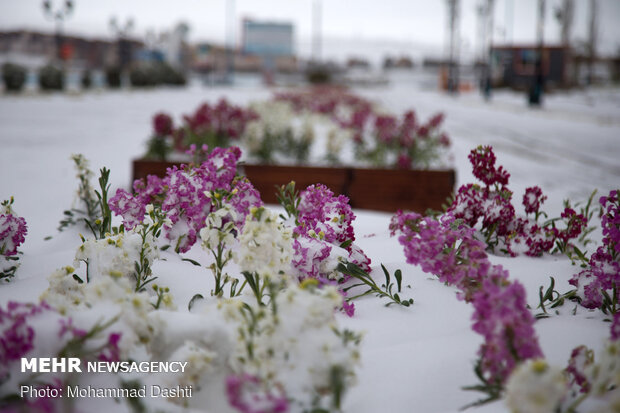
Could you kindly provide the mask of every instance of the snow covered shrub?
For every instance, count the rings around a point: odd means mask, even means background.
[[[461,186],[447,211],[451,213],[458,219],[462,219],[468,226],[478,228],[480,235],[490,251],[498,250],[512,256],[522,252],[530,256],[540,256],[544,253],[556,251],[570,255],[574,252],[581,253],[573,243],[582,233],[587,234],[586,228],[590,217],[589,202],[580,214],[574,211],[567,202],[565,208],[560,217],[538,222],[541,216],[548,217],[540,208],[547,198],[537,186],[526,188],[522,201],[526,216],[518,216],[512,203],[513,192],[508,188],[510,174],[501,166],[496,167],[496,157],[491,146],[479,146],[470,152],[469,157],[473,170],[473,175],[485,185],[469,184]],[[559,224],[564,223],[564,228]]]
[[[577,295],[580,299],[581,305],[587,308],[599,308],[607,314],[615,314],[619,312],[620,290],[620,190],[613,190],[606,196],[602,196],[599,201],[602,210],[601,221],[603,236],[603,244],[597,248],[596,252],[591,255],[586,269],[574,275],[569,282],[577,288]]]
[[[458,297],[474,305],[473,330],[485,337],[478,353],[479,357],[475,371],[482,384],[470,388],[486,393],[488,397],[483,402],[494,400],[500,397],[507,379],[518,364],[527,360],[541,357],[542,353],[533,327],[534,319],[527,307],[524,287],[517,281],[511,282],[508,278],[508,272],[498,265],[492,265],[485,252],[485,244],[475,239],[473,229],[469,227],[449,213],[438,218],[424,217],[416,213],[404,213],[400,211],[392,218],[390,226],[392,235],[400,234],[398,240],[404,248],[406,258],[408,263],[421,266],[422,270],[436,275],[441,282],[458,287]]]
[[[14,200],[12,196],[9,200],[3,201],[0,205],[0,282],[8,281],[14,276],[19,264],[19,254],[18,247],[25,241],[25,237],[27,233],[27,225],[25,219],[19,216],[13,211],[12,206]]]
[[[20,65],[7,62],[2,65],[2,76],[6,91],[14,92],[18,92],[22,90],[24,84],[26,79],[26,68]]]
[[[39,85],[41,89],[45,91],[58,90],[64,90],[65,75],[64,71],[60,68],[51,64],[49,64],[40,68],[38,73]]]

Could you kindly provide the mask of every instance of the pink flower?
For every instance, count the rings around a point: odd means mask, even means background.
[[[21,217],[18,217],[12,214],[0,214],[0,255],[11,256],[17,254],[17,248],[25,241],[25,237],[27,233],[27,225],[25,219]]]
[[[156,135],[161,136],[167,136],[172,134],[173,126],[173,121],[171,117],[167,114],[163,113],[157,113],[153,118],[153,129]]]
[[[130,230],[143,221],[146,211],[145,209],[146,205],[141,201],[140,197],[135,197],[120,187],[116,192],[116,193],[108,202],[109,207],[114,213],[123,217],[123,224],[126,229]]]
[[[244,373],[239,375],[231,375],[226,380],[226,390],[229,404],[242,413],[283,413],[288,411],[288,401],[282,391],[277,394],[273,391],[265,390],[258,377]]]
[[[468,157],[472,165],[474,176],[484,183],[488,186],[495,184],[498,184],[503,187],[508,184],[508,180],[510,176],[503,168],[502,166],[496,169],[495,167],[496,157],[491,146],[480,146],[471,151]]]
[[[548,197],[542,194],[542,190],[537,186],[526,188],[525,192],[523,196],[523,203],[525,210],[526,214],[532,213],[537,214],[539,211],[541,206]]]
[[[534,319],[527,308],[523,285],[508,280],[508,272],[500,266],[491,265],[485,252],[485,244],[475,239],[473,229],[463,225],[458,225],[451,213],[444,214],[437,220],[414,213],[405,213],[398,211],[391,221],[390,228],[392,235],[401,234],[398,239],[404,250],[407,262],[416,265],[420,265],[423,271],[437,275],[440,281],[455,286],[459,289],[458,297],[475,305],[473,330],[484,336],[485,340],[479,351],[481,359],[481,367],[486,379],[492,383],[503,384],[517,364],[525,359],[538,357],[542,355],[533,327]]]

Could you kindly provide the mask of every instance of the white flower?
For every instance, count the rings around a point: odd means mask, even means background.
[[[513,413],[546,413],[555,412],[557,408],[562,402],[568,392],[568,388],[562,370],[556,367],[549,366],[545,360],[539,359],[534,360],[530,359],[517,367],[510,376],[506,385],[506,403]]]
[[[276,214],[266,209],[262,208],[253,208],[246,218],[245,224],[239,238],[240,244],[237,262],[242,271],[255,272],[262,276],[271,277],[277,277],[281,274],[285,274],[290,268],[292,253],[292,232],[290,228],[286,228],[278,222],[278,218]]]
[[[586,369],[585,373],[592,386],[592,391],[594,396],[603,396],[615,385],[616,392],[620,392],[620,340],[614,341],[607,341],[603,349],[600,353],[598,362],[590,366]]]
[[[235,222],[237,218],[237,212],[229,205],[224,205],[223,207],[209,214],[205,221],[205,226],[200,231],[200,237],[202,240],[202,246],[209,250],[213,250],[217,249],[220,243],[224,246],[228,248],[232,247],[235,242],[235,237],[234,233],[236,230]]]

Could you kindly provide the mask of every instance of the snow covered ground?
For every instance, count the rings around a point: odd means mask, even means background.
[[[213,102],[223,96],[238,104],[270,96],[270,91],[262,88],[206,88],[196,85],[183,89],[99,92],[71,95],[0,96],[0,199],[15,196],[14,210],[27,220],[29,229],[18,274],[10,284],[0,286],[0,306],[11,300],[36,300],[47,285],[46,277],[58,268],[71,263],[80,240],[74,230],[58,234],[56,228],[64,210],[72,205],[77,184],[70,154],[83,153],[95,171],[104,165],[112,170],[111,181],[113,188],[130,186],[130,160],[143,154],[153,114],[164,110],[178,117],[195,109],[204,100]],[[544,210],[559,215],[564,197],[583,201],[595,187],[601,195],[620,186],[620,89],[597,89],[546,96],[542,109],[527,108],[525,95],[498,91],[488,103],[474,93],[451,97],[422,87],[401,74],[387,87],[355,90],[396,113],[413,107],[424,120],[440,110],[446,114],[445,127],[453,142],[453,160],[457,173],[457,185],[474,181],[466,155],[477,145],[493,145],[499,163],[511,173],[511,186],[517,203],[527,186],[539,185],[548,197]],[[338,317],[343,325],[365,332],[357,385],[347,394],[344,412],[413,411],[431,413],[454,412],[479,397],[460,388],[475,383],[473,364],[481,338],[470,329],[471,307],[456,299],[454,290],[405,262],[402,246],[388,234],[389,214],[356,210],[355,229],[359,246],[369,255],[376,270],[382,262],[392,272],[399,267],[403,271],[404,283],[412,286],[402,295],[414,298],[415,304],[409,308],[384,307],[384,301],[370,296],[358,301],[354,318]],[[576,316],[569,314],[575,305],[565,305],[561,315],[537,322],[536,329],[547,360],[564,366],[573,347],[583,343],[597,350],[610,330],[601,313],[578,309]],[[549,276],[554,276],[560,293],[568,290],[567,280],[578,270],[564,257],[520,258],[490,257],[510,271],[511,278],[521,280],[528,292],[528,303],[537,306],[539,285],[548,285]],[[189,265],[180,268],[169,262],[158,262],[153,269],[172,289],[178,303],[186,303],[193,292],[184,283],[197,283],[208,289],[210,273]],[[473,410],[483,412],[506,412],[502,401]],[[187,256],[199,259],[203,253],[197,246]]]

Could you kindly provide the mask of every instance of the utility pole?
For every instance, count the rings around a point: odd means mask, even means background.
[[[570,83],[569,77],[567,73],[567,69],[569,66],[573,67],[570,36],[574,18],[574,0],[563,0],[561,7],[556,8],[555,15],[560,25],[560,35],[564,56],[564,65],[563,82],[566,84]]]
[[[494,0],[486,0],[486,3],[481,6],[483,18],[483,51],[482,55],[483,61],[483,67],[481,80],[480,84],[481,88],[481,92],[485,99],[489,100],[491,96],[491,51],[493,40],[493,24],[494,4]]]
[[[597,36],[598,32],[597,28],[598,0],[590,0],[590,20],[589,25],[588,48],[588,70],[587,81],[588,85],[592,85],[594,78],[594,64],[596,57],[596,50]]]
[[[459,0],[447,0],[448,10],[448,26],[449,52],[448,71],[447,88],[449,93],[454,94],[458,93],[459,84],[458,61],[458,47],[460,41],[458,32],[459,12]]]
[[[227,0],[226,17],[226,40],[227,45],[226,47],[227,51],[226,56],[227,56],[226,63],[226,83],[232,84],[234,80],[234,57],[234,47],[235,13],[235,4],[234,0]]]
[[[312,26],[313,30],[312,37],[312,59],[315,63],[319,63],[322,58],[322,18],[322,7],[321,0],[313,0],[313,22]]]
[[[63,37],[62,30],[63,23],[73,12],[74,5],[72,0],[68,0],[64,1],[62,6],[55,10],[53,8],[51,0],[45,0],[42,5],[45,17],[55,22],[55,32],[56,54],[57,59],[61,62],[65,61],[62,48],[63,46]]]
[[[543,57],[544,41],[543,37],[544,33],[545,9],[545,0],[538,0],[539,9],[538,14],[537,32],[538,46],[535,61],[535,73],[532,80],[529,95],[529,102],[530,106],[540,106],[542,102],[542,98],[544,86],[543,63]]]

